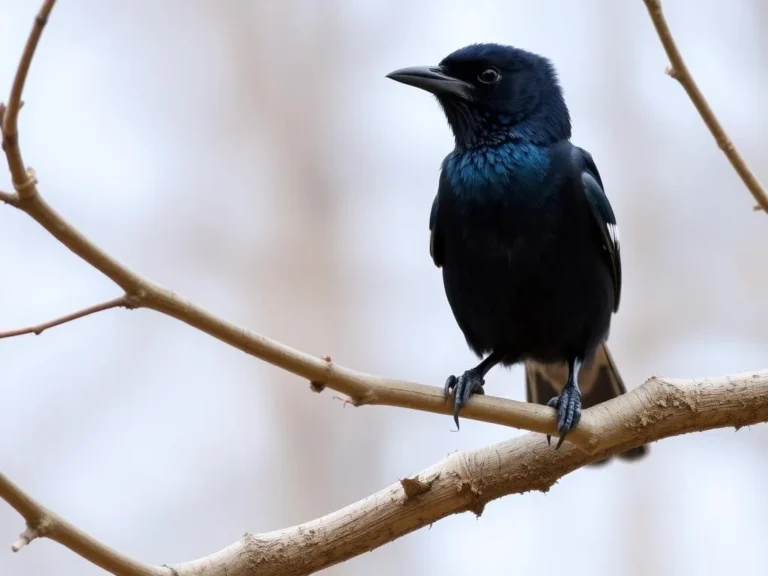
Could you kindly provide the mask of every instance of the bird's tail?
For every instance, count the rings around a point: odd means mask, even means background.
[[[590,361],[582,365],[579,373],[578,382],[582,400],[582,408],[585,409],[625,393],[626,388],[606,345],[602,343],[598,348]],[[527,396],[529,402],[546,405],[551,398],[558,395],[567,381],[568,371],[566,363],[544,364],[528,360],[525,364]],[[618,455],[621,459],[634,460],[645,455],[649,448],[645,445],[624,451]],[[593,463],[602,464],[608,459]]]

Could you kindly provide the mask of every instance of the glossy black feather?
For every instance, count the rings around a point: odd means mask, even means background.
[[[532,170],[526,160],[518,162],[514,153],[524,144],[512,143],[507,160],[501,145],[500,161],[512,175],[497,188],[484,182],[479,195],[472,181],[473,176],[451,178],[452,162],[446,162],[440,180],[433,223],[433,257],[441,263],[446,293],[454,315],[472,350],[480,356],[497,349],[504,350],[503,364],[513,364],[529,358],[544,362],[556,362],[571,357],[586,359],[607,334],[616,300],[613,275],[604,254],[603,236],[581,178],[582,166],[569,141],[562,140],[549,146],[537,147],[541,156],[547,158],[549,167],[526,183],[526,175],[514,178],[514,173]],[[457,157],[476,152],[460,152]]]
[[[602,238],[603,246],[608,256],[614,283],[614,312],[618,311],[620,299],[622,279],[622,274],[618,228],[612,208],[604,192],[601,178],[591,155],[583,149],[574,147],[574,151],[580,155],[585,164],[582,174],[582,181],[596,221],[597,226]]]
[[[438,205],[438,198],[436,195],[431,209],[429,225],[430,235],[429,251],[434,263],[438,268],[442,266],[442,238],[440,232],[436,229],[436,225]]]

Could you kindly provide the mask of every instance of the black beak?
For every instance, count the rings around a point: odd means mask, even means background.
[[[436,95],[453,95],[466,100],[470,100],[474,89],[473,85],[464,81],[445,74],[439,67],[419,66],[405,68],[394,71],[388,74],[387,77],[396,81],[425,90]]]

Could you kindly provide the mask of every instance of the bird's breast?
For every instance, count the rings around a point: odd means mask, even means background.
[[[481,203],[502,199],[511,199],[515,196],[541,193],[540,187],[545,178],[550,166],[549,152],[546,148],[530,144],[508,143],[502,145],[474,148],[466,150],[458,150],[447,157],[444,166],[444,171],[452,189],[456,195],[462,198]]]

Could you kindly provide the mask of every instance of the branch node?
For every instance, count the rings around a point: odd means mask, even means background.
[[[21,199],[27,199],[33,197],[36,193],[36,187],[38,182],[34,168],[28,167],[26,171],[26,180],[23,182],[19,182],[13,181],[13,186]]]
[[[318,393],[322,392],[326,386],[325,382],[320,381],[316,380],[312,380],[310,383],[310,388],[312,392]],[[329,374],[332,369],[332,358],[328,355],[321,355],[320,358],[324,361],[328,363],[328,365],[326,369]]]
[[[146,297],[146,293],[143,289],[135,292],[130,293],[126,293],[123,298],[124,298],[124,302],[123,306],[128,310],[131,310],[142,307],[144,301]]]
[[[420,480],[418,476],[411,478],[404,478],[399,481],[405,493],[405,500],[406,502],[414,500],[419,496],[429,491],[435,479],[431,479],[425,482]]]
[[[461,480],[458,489],[459,494],[470,492],[472,497],[466,507],[467,510],[475,514],[478,519],[482,515],[486,502],[481,498],[482,492],[478,487],[469,481],[465,480]]]
[[[485,503],[477,501],[471,504],[468,508],[468,510],[475,514],[476,518],[480,518],[484,511]]]
[[[352,398],[354,406],[357,407],[366,405],[375,404],[378,398],[376,391],[372,389],[368,389],[363,395],[356,397]]]
[[[317,381],[310,381],[310,390],[315,393],[320,393],[324,390],[326,386],[323,382]]]
[[[373,390],[367,390],[365,393],[359,396],[354,396],[350,395],[346,397],[334,396],[334,399],[342,401],[345,407],[348,404],[357,407],[373,404],[375,404],[378,398],[377,393]]]
[[[680,81],[680,76],[677,70],[677,69],[670,65],[665,69],[665,73],[672,78],[678,81]]]
[[[721,150],[727,155],[732,154],[735,150],[733,143],[728,138],[718,139],[718,145]]]

